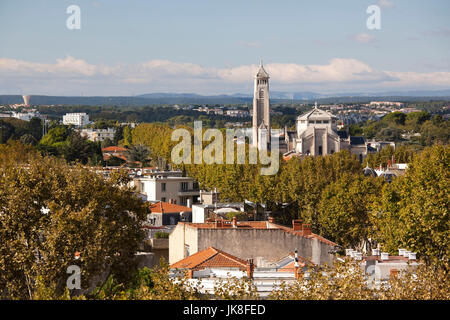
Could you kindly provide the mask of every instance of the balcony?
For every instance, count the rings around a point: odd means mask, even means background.
[[[181,196],[198,196],[200,195],[200,191],[199,188],[191,188],[189,189],[181,189],[178,191],[178,195]]]

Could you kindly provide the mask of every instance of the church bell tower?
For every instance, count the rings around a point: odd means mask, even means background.
[[[263,66],[262,60],[261,59],[259,69],[254,79],[254,87],[253,110],[253,122],[252,126],[253,136],[253,146],[259,149],[270,149],[270,112],[269,89],[269,76]]]

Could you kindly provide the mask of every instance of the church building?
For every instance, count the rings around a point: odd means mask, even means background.
[[[348,131],[338,131],[337,126],[337,117],[323,110],[319,109],[316,102],[313,110],[297,117],[296,124],[296,131],[289,131],[285,127],[285,141],[287,145],[288,154],[294,154],[302,156],[317,156],[330,154],[344,150],[348,150],[353,154],[357,155],[361,162],[373,150],[363,137],[350,136]]]
[[[270,132],[271,132],[270,125],[270,111],[269,88],[269,75],[265,70],[261,60],[260,67],[254,79],[254,87],[253,110],[252,137],[252,144],[260,150],[270,149],[270,143],[271,139]]]

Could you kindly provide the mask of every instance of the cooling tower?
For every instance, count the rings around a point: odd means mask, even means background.
[[[29,105],[30,97],[32,96],[28,95],[23,95],[24,104],[27,106]]]

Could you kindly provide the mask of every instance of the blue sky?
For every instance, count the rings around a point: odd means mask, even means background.
[[[258,1],[172,0],[168,1],[64,0],[1,0],[0,5],[0,94],[18,94],[22,93],[58,95],[127,95],[154,92],[193,92],[205,94],[252,92],[252,77],[261,56],[271,76],[271,90],[287,91],[346,92],[430,89],[450,89],[450,0],[388,0]],[[370,30],[366,27],[367,7],[374,4],[381,8],[381,30]],[[74,3],[81,8],[81,30],[68,30],[66,8]]]

